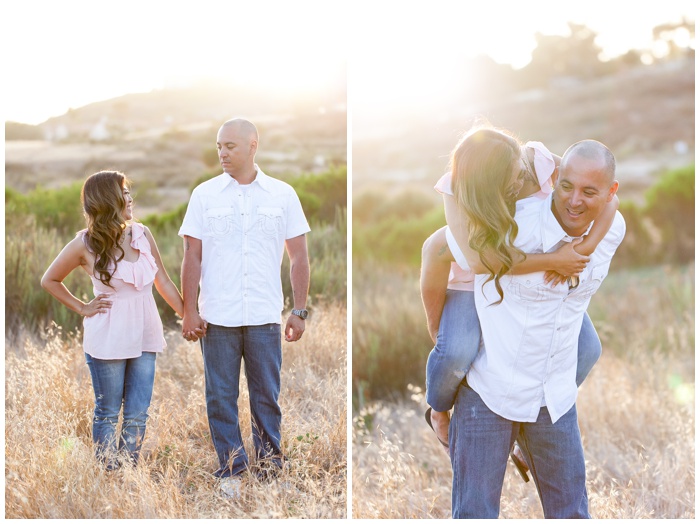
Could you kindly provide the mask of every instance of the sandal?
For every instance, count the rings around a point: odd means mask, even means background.
[[[425,413],[425,419],[428,425],[430,426],[431,430],[435,431],[432,424],[431,418],[432,408],[428,407]],[[437,439],[444,448],[447,453],[449,454],[449,444],[445,442],[435,433]]]
[[[510,456],[520,475],[525,482],[529,482],[529,478],[528,473],[529,469],[527,463],[516,453],[515,448],[518,445],[514,443],[511,451]],[[518,448],[518,452],[522,453],[522,451]]]

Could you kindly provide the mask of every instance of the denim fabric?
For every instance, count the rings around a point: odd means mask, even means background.
[[[541,409],[537,421],[533,423],[523,423],[506,420],[489,410],[477,393],[465,383],[459,388],[449,432],[453,477],[452,508],[453,518],[498,518],[501,494],[508,456],[515,438],[527,444],[525,451],[537,484],[545,518],[589,518],[587,493],[585,485],[585,465],[575,406],[553,425],[545,406]]]
[[[95,398],[95,407],[93,419],[93,441],[96,446],[95,450],[98,457],[106,462],[109,469],[116,467],[115,455],[117,451],[126,451],[131,461],[136,462],[138,458],[145,433],[148,409],[151,401],[155,373],[156,353],[144,352],[140,357],[128,359],[114,360],[96,359],[86,353],[86,359],[91,375]],[[116,428],[123,403],[123,421],[118,445],[116,441]]]
[[[588,375],[594,365],[600,357],[602,352],[602,345],[594,326],[588,314],[585,312],[578,340],[578,354],[576,380],[577,386],[580,386]]]
[[[481,338],[481,330],[475,306],[473,292],[448,289],[439,327],[436,344],[429,354],[426,367],[426,401],[435,411],[447,411],[452,408],[458,388],[477,354]]]
[[[474,293],[470,291],[448,290],[439,328],[436,345],[429,354],[426,367],[426,401],[435,411],[447,411],[452,408],[459,385],[477,355],[481,338],[480,325],[474,301]],[[584,317],[578,340],[578,353],[576,382],[579,387],[601,355],[602,349],[600,340],[587,312]]]
[[[220,467],[214,474],[219,478],[240,474],[248,467],[248,458],[243,444],[238,417],[239,380],[242,359],[248,385],[252,423],[253,439],[258,461],[282,466],[281,439],[281,412],[278,402],[280,392],[281,352],[281,324],[268,324],[257,326],[227,327],[209,324],[206,336],[200,340],[204,364],[207,411],[211,435],[219,461]]]

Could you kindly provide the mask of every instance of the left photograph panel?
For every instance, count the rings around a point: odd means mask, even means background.
[[[338,16],[315,5],[313,17],[284,4],[243,6],[212,0],[182,12],[161,10],[156,3],[108,10],[89,2],[45,3],[41,19],[26,5],[9,8],[11,21],[3,35],[10,81],[5,87],[5,517],[10,518],[347,518],[347,64],[343,32],[322,21]],[[82,16],[65,17],[67,6]]]

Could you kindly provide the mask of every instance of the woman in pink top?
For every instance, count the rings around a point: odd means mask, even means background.
[[[90,370],[95,397],[95,407],[93,419],[93,440],[97,457],[105,463],[108,469],[114,469],[119,463],[117,452],[123,450],[124,458],[136,463],[144,436],[147,416],[153,388],[156,355],[165,348],[163,328],[152,292],[153,285],[179,316],[183,315],[183,301],[180,293],[165,271],[155,241],[147,227],[133,221],[133,202],[126,177],[121,172],[103,171],[91,175],[83,186],[81,196],[87,227],[68,243],[48,268],[41,280],[42,287],[67,307],[84,317],[84,349],[87,363]],[[95,298],[86,304],[77,298],[63,285],[63,280],[77,267],[83,268],[93,282]],[[123,422],[118,444],[116,436],[117,422],[123,403]]]

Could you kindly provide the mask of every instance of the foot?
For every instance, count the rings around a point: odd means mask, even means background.
[[[237,500],[241,498],[241,488],[242,482],[240,478],[236,477],[225,477],[219,480],[219,488],[221,492],[223,497],[232,500]]]
[[[449,457],[449,443],[448,445],[449,438],[448,434],[450,418],[449,412],[438,412],[429,407],[426,413],[426,420],[435,433],[438,440],[442,445],[445,452]]]
[[[529,469],[523,453],[517,443],[514,443],[511,452],[511,458],[517,469],[519,473],[525,482],[529,482],[529,478],[528,473]]]

